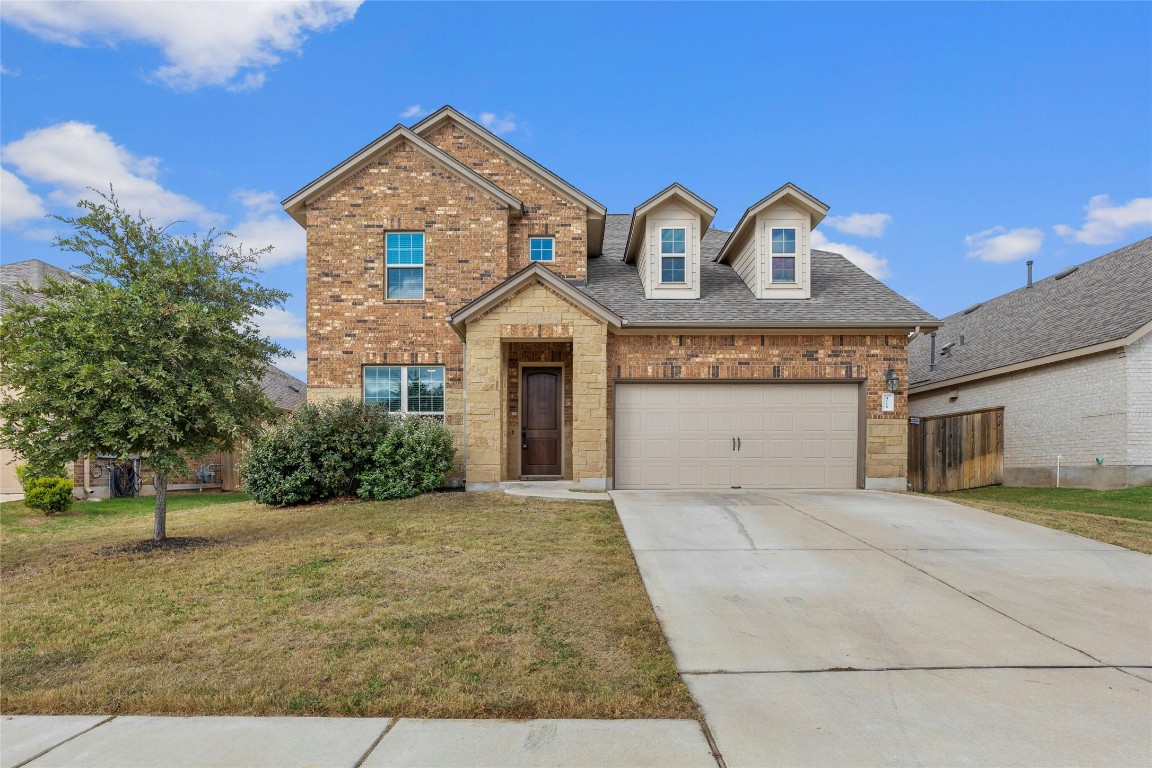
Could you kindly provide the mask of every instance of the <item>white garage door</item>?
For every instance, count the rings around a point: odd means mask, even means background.
[[[615,389],[615,488],[626,489],[696,488],[857,488],[859,386],[855,384],[697,384],[618,384]]]

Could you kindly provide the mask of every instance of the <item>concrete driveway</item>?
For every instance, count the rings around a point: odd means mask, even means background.
[[[934,499],[864,491],[706,492],[617,491],[612,494],[648,590],[684,678],[697,699],[728,767],[783,765],[1152,766],[1152,556]]]

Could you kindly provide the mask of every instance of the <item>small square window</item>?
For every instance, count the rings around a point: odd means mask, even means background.
[[[389,233],[385,235],[386,244],[386,299],[424,299],[424,233]]]
[[[535,237],[530,239],[530,260],[534,262],[550,262],[554,260],[554,238]]]
[[[796,254],[796,230],[793,228],[772,228],[772,254]]]

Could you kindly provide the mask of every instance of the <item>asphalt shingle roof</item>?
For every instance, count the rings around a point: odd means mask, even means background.
[[[635,264],[624,264],[623,257],[631,214],[609,214],[606,219],[603,256],[588,259],[588,284],[578,288],[631,324],[682,322],[687,325],[762,323],[766,328],[778,324],[907,324],[934,324],[935,318],[875,279],[840,255],[819,251],[812,251],[811,298],[806,300],[758,300],[730,265],[714,263],[713,259],[729,235],[726,231],[710,229],[701,242],[701,298],[686,300],[647,300]]]
[[[305,391],[307,386],[305,382],[269,364],[261,380],[261,386],[264,392],[277,407],[283,410],[293,412],[303,405],[306,398]]]
[[[929,372],[930,340],[926,335],[915,338],[910,346],[910,384],[914,387],[953,379],[1039,358],[1124,338],[1152,320],[1152,237],[1084,263],[1061,279],[1052,276],[986,301],[974,308],[946,317],[936,336],[938,369]],[[939,355],[943,346],[956,342],[947,355]]]

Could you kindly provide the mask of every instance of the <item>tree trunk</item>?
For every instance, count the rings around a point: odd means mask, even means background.
[[[166,539],[166,507],[167,485],[167,475],[157,472],[154,476],[154,487],[156,492],[155,503],[154,531],[153,540],[158,542]]]

